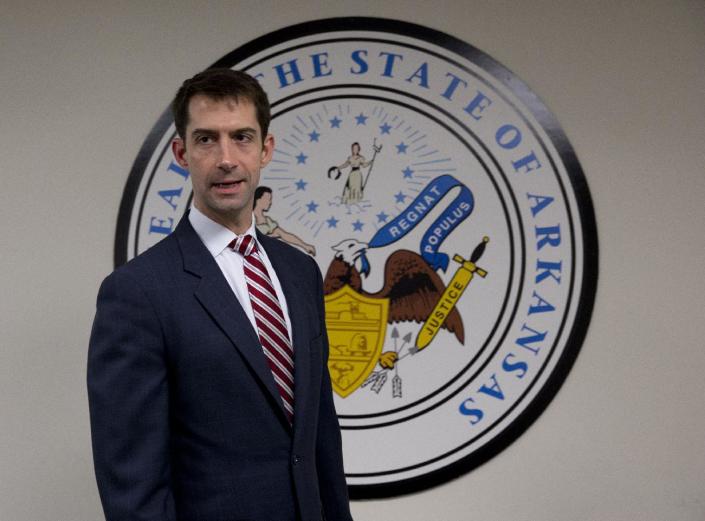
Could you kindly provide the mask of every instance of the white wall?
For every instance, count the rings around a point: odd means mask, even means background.
[[[419,494],[381,501],[354,502],[356,520],[701,520],[705,518],[705,304],[702,260],[705,250],[705,8],[702,1],[545,0],[541,1],[327,2],[209,2],[5,1],[0,18],[0,119],[2,235],[0,293],[0,520],[85,521],[100,519],[100,507],[92,471],[85,380],[86,348],[98,283],[111,269],[117,210],[126,178],[140,145],[181,81],[245,42],[282,26],[328,16],[362,15],[398,18],[445,31],[487,52],[522,78],[554,112],[575,148],[586,174],[595,203],[601,253],[600,278],[594,316],[582,351],[562,390],[537,422],[509,448],[478,469],[450,483]]]

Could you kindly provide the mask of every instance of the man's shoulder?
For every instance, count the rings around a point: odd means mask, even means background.
[[[157,243],[128,261],[124,264],[116,268],[108,277],[123,278],[130,278],[139,281],[146,281],[153,280],[157,274],[177,268],[182,266],[180,251],[176,238],[173,234],[164,238]]]
[[[316,265],[314,259],[309,255],[280,239],[267,236],[263,234],[258,234],[258,239],[264,248],[271,261],[274,258],[286,262],[294,270],[298,268],[310,268],[311,264]]]

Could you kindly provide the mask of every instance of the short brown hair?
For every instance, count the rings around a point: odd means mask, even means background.
[[[179,136],[184,140],[187,125],[189,120],[189,101],[196,95],[204,95],[214,100],[218,101],[230,98],[237,100],[244,99],[251,102],[255,106],[256,115],[262,134],[262,141],[266,137],[271,119],[269,102],[266,94],[257,80],[245,72],[224,68],[210,68],[185,81],[177,92],[171,106],[175,124]]]

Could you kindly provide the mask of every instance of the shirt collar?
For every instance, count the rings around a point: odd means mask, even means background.
[[[189,214],[189,221],[192,226],[212,256],[216,257],[221,254],[238,235],[227,228],[208,217],[194,206],[191,206]],[[255,229],[255,219],[253,214],[251,225],[243,235],[251,235],[257,240]]]

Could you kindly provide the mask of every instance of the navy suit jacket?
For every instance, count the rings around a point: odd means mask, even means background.
[[[259,236],[285,292],[292,326],[295,369],[295,412],[293,428],[289,423],[254,329],[218,266],[185,216],[171,235],[106,278],[100,288],[88,355],[88,387],[95,473],[107,521],[281,521],[308,520],[347,521],[351,519],[342,463],[341,439],[327,368],[328,344],[325,327],[321,274],[312,258],[277,240]]]

